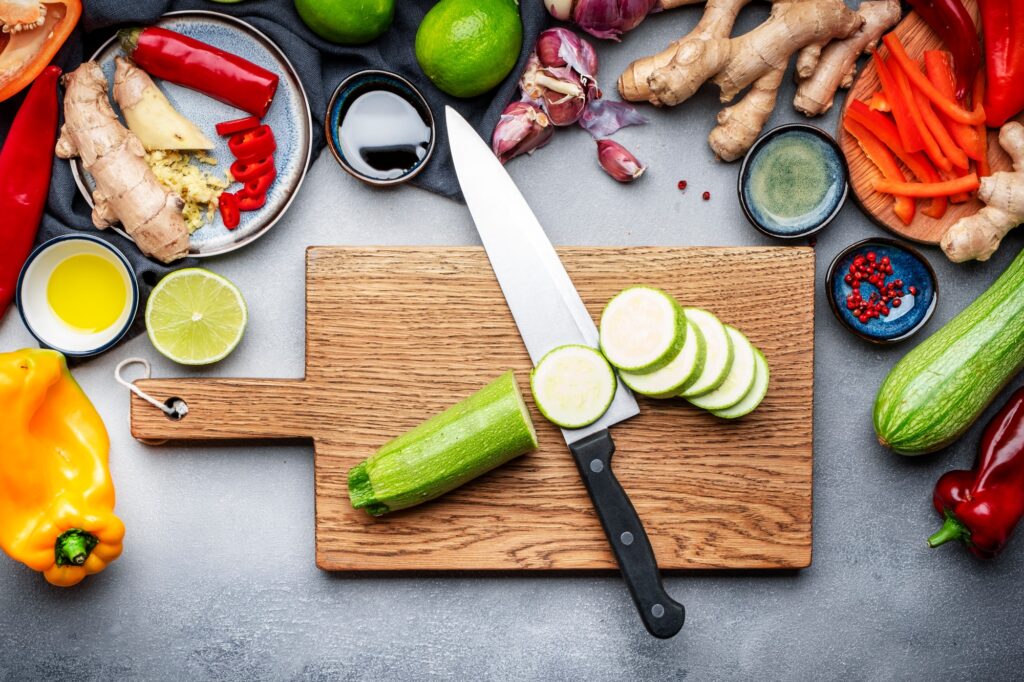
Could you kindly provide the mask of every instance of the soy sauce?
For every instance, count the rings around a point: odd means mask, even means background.
[[[426,158],[431,144],[431,130],[428,119],[400,90],[374,89],[357,95],[343,113],[338,130],[338,136],[345,159],[356,172],[377,180],[389,180],[401,177],[409,172]]]

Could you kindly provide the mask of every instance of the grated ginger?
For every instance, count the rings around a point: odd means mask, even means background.
[[[212,220],[217,212],[219,195],[233,182],[229,172],[222,178],[205,171],[192,160],[210,166],[217,166],[217,160],[203,151],[189,152],[166,150],[156,150],[145,153],[147,162],[162,185],[180,196],[184,202],[183,216],[190,234]]]

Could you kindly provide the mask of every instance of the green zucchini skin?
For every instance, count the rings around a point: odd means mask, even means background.
[[[880,442],[900,454],[915,455],[936,451],[954,442],[970,427],[1003,387],[1024,367],[1024,252],[1020,253],[993,285],[942,328],[919,345],[898,362],[883,382],[876,397],[873,413],[875,431]]]
[[[514,375],[511,370],[466,399],[382,446],[374,455],[355,466],[348,473],[349,496],[353,506],[375,516],[410,507],[435,498],[537,447],[536,432]]]

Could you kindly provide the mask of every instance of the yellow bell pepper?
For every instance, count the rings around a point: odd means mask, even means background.
[[[30,349],[0,354],[0,537],[0,547],[9,556],[44,574],[47,581],[58,586],[74,586],[88,575],[100,572],[121,554],[125,526],[114,513],[115,493],[108,467],[109,437],[100,416],[68,370],[64,356],[53,350]]]

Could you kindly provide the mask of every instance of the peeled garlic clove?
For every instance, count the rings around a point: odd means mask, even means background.
[[[492,137],[492,150],[503,164],[516,156],[526,153],[531,153],[548,142],[554,130],[548,117],[541,108],[532,102],[520,101],[508,105],[501,115]]]
[[[611,140],[603,139],[597,141],[598,153],[598,159],[601,166],[611,177],[620,182],[625,183],[631,182],[641,176],[647,168],[636,157],[621,145]]]

